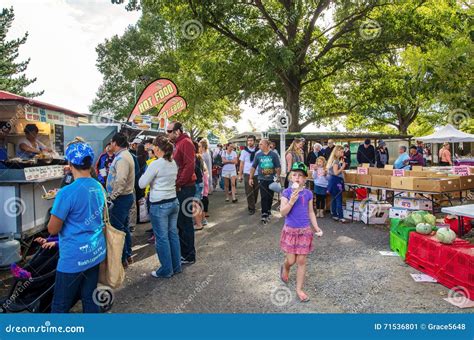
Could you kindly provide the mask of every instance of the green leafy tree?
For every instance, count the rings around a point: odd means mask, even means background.
[[[207,57],[208,51],[203,44],[200,49],[191,50],[186,46],[181,45],[162,17],[151,14],[144,14],[137,24],[128,28],[122,36],[115,36],[101,44],[97,48],[98,57],[97,66],[104,77],[104,81],[99,90],[90,108],[94,113],[111,112],[119,119],[127,117],[135,105],[136,99],[149,82],[158,78],[168,78],[173,80],[178,87],[180,95],[187,99],[188,109],[176,115],[171,119],[178,119],[186,123],[193,137],[202,136],[211,130],[224,129],[223,123],[228,119],[237,120],[240,116],[240,110],[235,102],[228,98],[225,88],[213,78],[212,73],[214,66],[219,60]],[[156,108],[147,113],[155,116],[158,112]]]
[[[20,62],[16,61],[19,55],[18,48],[26,42],[28,36],[27,32],[23,37],[12,40],[7,40],[7,35],[15,18],[13,8],[3,8],[0,14],[0,89],[8,91],[22,96],[33,97],[40,96],[45,91],[35,92],[26,92],[26,87],[35,82],[36,78],[28,79],[24,73],[28,66],[30,59]]]
[[[350,71],[353,67],[398,47],[414,44],[426,38],[432,28],[424,24],[427,15],[421,11],[414,21],[412,13],[428,1],[391,2],[387,1],[289,0],[282,1],[272,0],[265,1],[255,0],[242,1],[226,0],[167,0],[161,1],[143,0],[140,5],[143,13],[154,13],[166,18],[170,23],[177,36],[187,40],[195,49],[203,43],[211,47],[212,55],[225,55],[226,61],[214,69],[214,76],[231,84],[239,84],[239,98],[272,103],[281,102],[292,117],[289,131],[299,131],[306,126],[322,118],[350,112],[351,106],[341,107],[334,92],[329,96],[330,102],[326,101],[324,96],[318,93],[319,102],[312,99],[314,89],[323,87],[326,91],[335,90],[331,83],[339,73]],[[189,39],[189,28],[200,31],[199,39]],[[373,19],[380,27],[375,27],[376,39],[368,39],[372,33],[370,27]],[[217,32],[219,39],[214,38]]]

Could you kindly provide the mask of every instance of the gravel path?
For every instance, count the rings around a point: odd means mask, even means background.
[[[314,253],[309,256],[305,288],[312,301],[304,304],[297,301],[295,291],[295,269],[292,270],[288,287],[279,281],[279,269],[283,256],[278,245],[283,221],[276,212],[269,225],[260,225],[258,214],[251,216],[247,214],[244,194],[240,193],[238,204],[224,203],[223,192],[216,192],[210,198],[210,226],[197,233],[197,245],[198,261],[194,265],[185,267],[183,273],[166,280],[152,278],[149,273],[159,265],[153,246],[146,243],[147,235],[144,231],[149,228],[149,224],[139,225],[134,235],[134,264],[128,269],[125,286],[115,293],[113,313],[340,313],[472,313],[472,309],[459,309],[442,300],[449,292],[443,285],[428,283],[415,283],[409,274],[417,272],[397,257],[380,256],[379,250],[389,250],[389,233],[387,227],[367,226],[359,222],[342,225],[327,218],[318,220],[325,234],[321,239],[317,239]]]

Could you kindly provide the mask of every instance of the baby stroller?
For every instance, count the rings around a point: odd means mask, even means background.
[[[46,313],[50,312],[54,289],[56,269],[59,257],[59,252],[57,247],[49,249],[40,248],[27,263],[23,268],[32,274],[31,278],[14,278],[14,282],[7,296],[0,299],[0,312],[4,313],[11,312],[19,312],[28,311],[34,313]]]
[[[0,298],[0,313],[11,313],[27,311],[33,313],[49,313],[51,310],[51,306],[53,298],[55,281],[56,270],[59,258],[59,251],[57,247],[46,249],[40,247],[39,249],[27,263],[23,268],[32,274],[32,278],[14,278],[14,282],[7,297]],[[111,290],[105,287],[101,287],[97,294],[99,297],[98,305],[99,303],[102,313],[110,310],[113,304],[113,295]],[[80,299],[78,295],[76,302]]]

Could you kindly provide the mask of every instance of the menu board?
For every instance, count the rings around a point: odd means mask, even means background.
[[[34,180],[42,179],[55,178],[62,177],[63,175],[63,166],[59,165],[54,165],[52,166],[45,166],[25,168],[24,171],[25,178],[27,181]]]
[[[62,125],[56,125],[54,126],[55,132],[54,147],[56,151],[58,154],[63,155],[64,153],[64,126]]]

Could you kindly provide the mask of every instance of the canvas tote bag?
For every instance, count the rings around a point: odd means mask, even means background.
[[[99,273],[99,284],[101,284],[109,287],[115,289],[121,286],[125,278],[125,271],[122,262],[122,256],[125,239],[125,233],[113,227],[110,222],[109,212],[108,212],[107,203],[105,204],[104,219],[104,232],[106,243],[106,259],[100,264]]]

